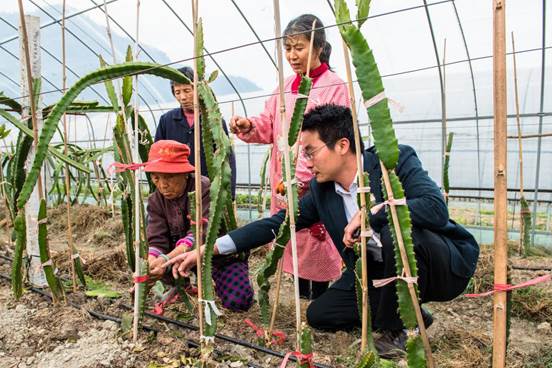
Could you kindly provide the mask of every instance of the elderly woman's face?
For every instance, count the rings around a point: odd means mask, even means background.
[[[173,93],[176,99],[185,111],[193,111],[193,86],[189,84],[181,84],[175,83],[173,87]]]
[[[185,190],[188,178],[188,174],[182,173],[173,174],[165,173],[152,173],[151,176],[153,182],[157,189],[165,198],[170,199],[174,199],[178,198],[183,195]]]

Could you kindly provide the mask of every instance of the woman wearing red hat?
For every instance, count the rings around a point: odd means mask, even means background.
[[[149,247],[148,258],[150,273],[150,278],[159,279],[165,276],[172,277],[162,265],[168,260],[193,248],[195,241],[188,216],[189,212],[188,193],[195,190],[194,167],[189,161],[190,150],[187,145],[171,140],[161,140],[156,142],[151,146],[145,171],[151,173],[151,178],[157,190],[149,196],[147,210],[148,214],[147,235]],[[221,300],[224,307],[236,311],[248,310],[253,302],[253,293],[248,274],[248,263],[238,258],[226,259],[218,264],[215,258],[213,264],[213,276],[215,283],[215,291]],[[209,208],[209,189],[210,183],[207,177],[201,176],[203,218],[208,218]]]

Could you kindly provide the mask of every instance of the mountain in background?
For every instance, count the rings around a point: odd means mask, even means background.
[[[69,87],[83,76],[99,67],[98,54],[102,55],[106,61],[112,62],[110,46],[106,36],[105,27],[96,23],[84,14],[66,20],[66,38],[67,68],[67,82]],[[9,97],[21,96],[19,84],[20,80],[19,42],[18,37],[6,43],[6,40],[16,37],[19,23],[19,14],[0,12],[0,91],[4,91]],[[61,69],[61,33],[59,24],[53,24],[41,29],[42,61],[42,92],[50,92],[43,95],[43,103],[48,104],[56,102],[61,96],[59,90],[62,84]],[[173,100],[168,81],[161,78],[141,75],[138,89],[142,98],[150,104],[162,104]],[[150,45],[141,45],[144,49],[140,55],[140,60],[162,64],[171,63],[166,53]],[[118,35],[119,30],[112,22],[112,36],[119,63],[123,60],[128,45],[134,43],[130,38]],[[100,84],[86,90],[78,98],[82,100],[99,100],[103,103],[108,103],[104,86]],[[244,93],[261,90],[253,82],[244,77],[229,75],[231,81],[240,93]],[[236,93],[221,72],[212,86],[218,96]],[[41,25],[49,24],[62,16],[59,7],[45,7],[44,12],[30,14],[41,16]],[[71,14],[76,11],[72,9],[66,13]],[[177,68],[182,65],[172,65]]]

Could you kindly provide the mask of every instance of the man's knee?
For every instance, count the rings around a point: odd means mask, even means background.
[[[338,313],[328,311],[327,307],[324,302],[320,302],[320,298],[313,301],[306,310],[307,323],[313,328],[326,331],[336,331],[340,330],[347,331],[359,326],[360,326],[360,320],[356,314],[356,310],[351,309],[346,311],[341,311]]]
[[[319,304],[316,300],[315,300],[308,305],[306,312],[306,316],[308,325],[314,328],[319,329],[327,329],[328,320],[327,319],[326,314]]]

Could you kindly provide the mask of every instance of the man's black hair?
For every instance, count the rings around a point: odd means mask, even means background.
[[[356,154],[354,139],[354,130],[352,120],[351,110],[347,107],[331,104],[324,104],[316,107],[304,115],[304,119],[302,127],[302,131],[318,132],[320,139],[325,143],[328,148],[333,149],[337,141],[343,138],[349,139],[350,145],[350,150]],[[365,149],[361,139],[361,152]]]
[[[179,71],[185,75],[190,81],[191,82],[193,82],[194,76],[194,72],[192,68],[188,66],[184,66],[184,67],[178,69],[178,71]],[[172,94],[174,95],[174,86],[175,82],[171,80],[170,85]]]

